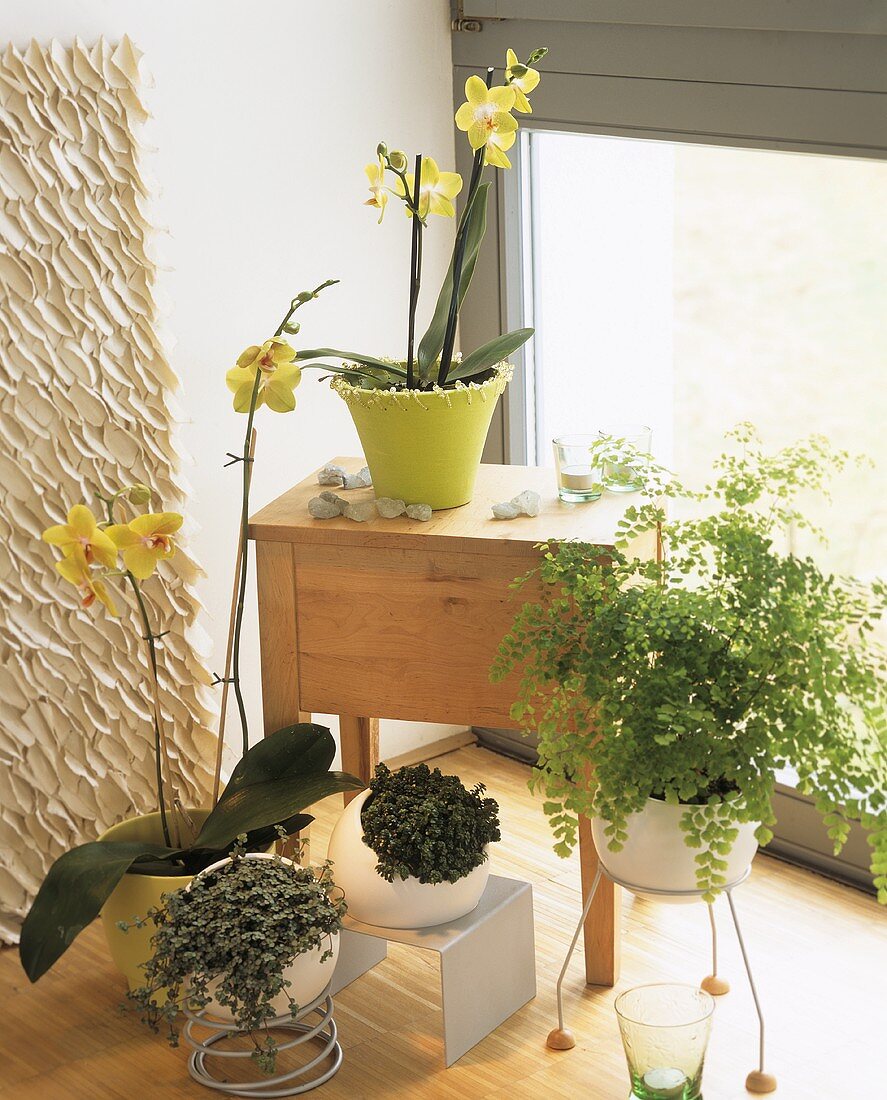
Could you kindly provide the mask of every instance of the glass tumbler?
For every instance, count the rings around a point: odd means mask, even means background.
[[[599,443],[599,437],[594,435],[566,435],[553,439],[553,445],[557,474],[558,494],[561,500],[570,503],[579,503],[597,500],[601,497],[603,489],[603,472],[599,464],[592,460],[592,448]]]
[[[638,424],[617,424],[602,429],[598,434],[598,439],[613,439],[615,444],[625,444],[627,448],[647,455],[651,453],[652,431],[648,426]],[[611,492],[635,492],[643,487],[642,475],[627,462],[611,461],[604,464],[603,471],[603,482],[606,489]]]
[[[711,996],[697,987],[681,984],[653,984],[632,988],[616,998],[615,1007],[632,1085],[630,1100],[702,1100],[701,1083],[704,1059],[710,1034],[714,1002]]]

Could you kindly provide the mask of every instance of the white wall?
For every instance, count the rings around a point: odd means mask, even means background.
[[[343,283],[300,312],[305,342],[400,355],[405,341],[409,246],[407,219],[393,205],[382,226],[362,203],[367,195],[363,171],[380,139],[411,153],[422,150],[450,168],[455,158],[448,0],[251,0],[8,0],[0,17],[0,37],[24,48],[29,40],[117,38],[126,32],[143,51],[157,87],[146,96],[154,116],[148,136],[156,149],[147,166],[159,182],[155,221],[170,232],[163,242],[173,364],[182,379],[182,448],[193,456],[190,531],[194,552],[208,572],[204,595],[215,655],[210,665],[221,672],[238,512],[238,466],[223,471],[224,452],[240,448],[245,419],[232,412],[223,376],[243,347],[269,337],[293,294],[336,276]],[[297,391],[298,409],[286,417],[262,411],[253,495],[254,511],[335,454],[359,453],[357,438],[344,404],[312,377]],[[425,310],[429,313],[452,245],[452,223],[437,218],[426,238]],[[395,755],[456,728],[391,722],[383,724],[382,755]],[[246,622],[244,673],[255,739],[261,729],[257,629],[252,612]]]

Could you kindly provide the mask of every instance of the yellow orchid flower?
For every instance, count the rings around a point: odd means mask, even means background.
[[[233,406],[236,412],[247,413],[249,409],[257,372],[260,376],[258,393],[256,399],[256,409],[264,403],[274,412],[282,413],[292,411],[296,405],[293,391],[301,379],[301,370],[293,361],[296,357],[296,351],[285,341],[277,336],[266,341],[261,347],[254,345],[246,349],[238,359],[235,367],[228,371],[226,378],[227,385],[234,394]]]
[[[365,201],[365,205],[377,207],[381,211],[378,220],[379,225],[384,217],[385,208],[388,201],[388,190],[384,185],[385,162],[380,155],[377,163],[366,164],[365,171],[368,178],[371,197]]]
[[[76,505],[68,512],[67,523],[51,526],[43,532],[42,539],[51,545],[57,546],[67,558],[77,551],[82,552],[86,564],[98,563],[108,568],[114,568],[117,558],[117,549],[114,543],[99,526],[93,512],[86,505]]]
[[[467,132],[471,146],[475,151],[485,147],[485,163],[504,168],[512,167],[505,152],[514,142],[518,124],[510,113],[515,101],[515,90],[507,86],[488,88],[480,77],[473,75],[466,80],[465,91],[467,101],[460,106],[455,117],[456,124],[460,130]]]
[[[78,546],[73,549],[70,555],[55,563],[56,568],[62,577],[77,588],[80,595],[81,607],[88,608],[98,599],[113,617],[117,617],[118,613],[112,597],[103,581],[93,577],[83,549]]]
[[[150,513],[137,517],[128,524],[110,526],[107,530],[108,535],[122,552],[125,567],[140,581],[151,575],[159,562],[172,557],[175,552],[175,544],[172,537],[182,525],[183,518],[180,514],[168,512],[156,514]]]
[[[422,220],[431,213],[454,218],[455,210],[452,201],[461,191],[463,183],[461,175],[454,172],[441,172],[433,158],[427,157],[422,160],[419,196],[419,213]],[[415,173],[406,173],[407,193],[412,197],[415,184]],[[398,177],[396,185],[397,193],[401,198],[405,197],[404,181]],[[407,216],[412,217],[412,211],[408,205],[406,211]]]
[[[532,113],[532,109],[527,95],[536,88],[540,81],[540,75],[538,71],[519,62],[518,57],[512,49],[508,49],[506,60],[506,83],[515,93],[514,109],[523,113]]]

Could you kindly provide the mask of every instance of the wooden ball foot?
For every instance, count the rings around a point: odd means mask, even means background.
[[[574,1048],[576,1044],[574,1034],[568,1029],[555,1028],[549,1034],[547,1040],[547,1045],[550,1049],[557,1050],[568,1050]]]
[[[776,1079],[773,1075],[760,1071],[753,1071],[746,1077],[746,1089],[751,1092],[760,1094],[771,1093],[775,1091],[777,1087]]]
[[[700,982],[700,988],[712,996],[721,996],[727,994],[730,990],[730,985],[728,981],[716,975],[708,975]]]

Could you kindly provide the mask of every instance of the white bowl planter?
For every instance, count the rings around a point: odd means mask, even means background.
[[[363,840],[361,810],[371,792],[365,789],[347,805],[335,827],[329,843],[328,858],[332,860],[335,882],[344,892],[349,915],[362,923],[391,928],[423,928],[455,920],[473,910],[478,904],[486,886],[489,875],[489,860],[455,883],[421,884],[416,877],[388,882],[376,872],[377,855]]]
[[[296,957],[284,971],[284,977],[291,983],[289,988],[278,995],[271,1003],[276,1016],[288,1015],[290,1011],[290,998],[300,1006],[308,1005],[322,993],[332,978],[339,952],[339,934],[331,935],[329,945],[321,945]],[[233,1021],[233,1016],[229,1009],[220,1005],[214,999],[204,1010],[213,1017],[226,1022]],[[231,858],[225,858],[207,867],[196,876],[194,882],[203,875],[231,863]],[[272,853],[248,853],[242,858],[254,860],[272,860],[279,858]],[[328,947],[333,954],[322,962],[322,956]],[[293,861],[279,856],[285,864],[293,865]],[[216,983],[210,983],[211,990]]]
[[[695,856],[704,849],[688,846],[680,822],[686,810],[684,805],[674,805],[650,798],[641,812],[629,816],[627,823],[628,840],[620,851],[611,851],[605,831],[607,822],[600,818],[591,819],[592,833],[596,850],[604,867],[618,879],[655,891],[684,891],[697,889]],[[750,865],[759,846],[755,838],[756,822],[738,824],[738,836],[727,858],[726,882],[730,883],[740,879]],[[643,889],[636,892],[641,896],[674,903],[693,901],[698,898],[643,893]]]

